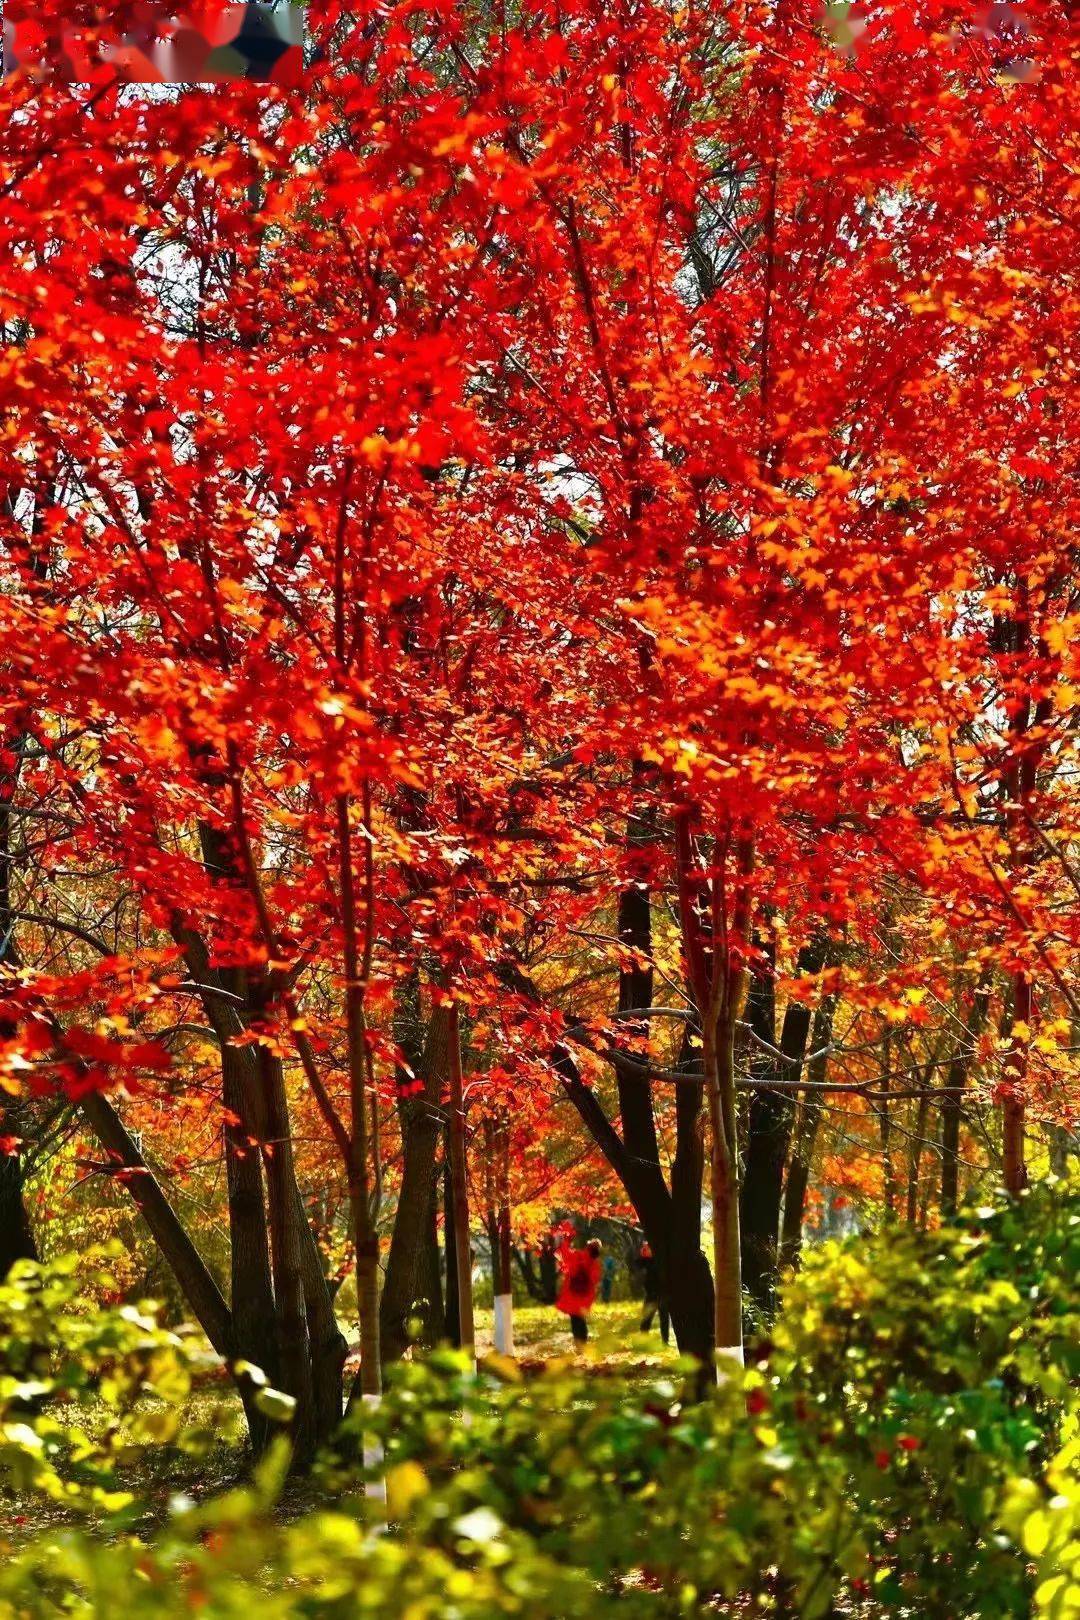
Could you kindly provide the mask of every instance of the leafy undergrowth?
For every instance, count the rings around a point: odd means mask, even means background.
[[[25,1273],[0,1290],[1,1470],[26,1522],[13,1529],[0,1573],[0,1620],[49,1614],[114,1615],[120,1597],[132,1620],[171,1620],[183,1614],[276,1617],[559,1620],[563,1616],[655,1620],[687,1615],[876,1616],[1074,1620],[1080,1612],[1080,1500],[1076,1382],[1080,1369],[1080,1192],[1043,1188],[1019,1203],[988,1206],[936,1235],[900,1231],[816,1252],[787,1291],[773,1338],[702,1400],[656,1339],[615,1352],[606,1343],[635,1319],[632,1305],[601,1306],[589,1355],[556,1358],[535,1373],[490,1357],[479,1372],[447,1350],[399,1367],[380,1407],[300,1484],[289,1481],[284,1437],[251,1477],[240,1478],[236,1408],[207,1377],[205,1349],[138,1310],[86,1312],[74,1268]],[[527,1364],[566,1342],[554,1313],[523,1310],[517,1328]],[[379,1440],[384,1460],[365,1470],[361,1451]],[[390,1523],[369,1491],[385,1483]]]

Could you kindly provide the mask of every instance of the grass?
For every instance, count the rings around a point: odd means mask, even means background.
[[[640,1334],[639,1327],[642,1306],[639,1301],[621,1300],[595,1306],[589,1317],[589,1339],[582,1355],[589,1361],[606,1366],[674,1364],[679,1358],[673,1342],[670,1347],[663,1346],[656,1319],[649,1334]],[[531,1303],[514,1309],[515,1354],[526,1364],[562,1359],[576,1354],[567,1317],[553,1307]],[[493,1352],[493,1311],[479,1308],[475,1314],[477,1354],[483,1356]]]

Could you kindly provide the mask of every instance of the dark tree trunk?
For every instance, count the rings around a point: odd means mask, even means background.
[[[797,1266],[801,1251],[806,1202],[814,1154],[824,1106],[820,1092],[808,1091],[802,1096],[793,1133],[791,1155],[785,1185],[779,1261],[781,1271]],[[824,1084],[828,1071],[828,1047],[831,1041],[836,998],[831,995],[823,998],[815,1012],[811,1039],[812,1057],[807,1066],[807,1079],[814,1085]]]
[[[798,1096],[794,1090],[752,1091],[747,1114],[746,1144],[740,1192],[740,1221],[743,1286],[767,1317],[775,1308],[779,1263],[780,1225],[784,1178]],[[775,981],[771,970],[752,979],[747,1000],[747,1018],[753,1035],[778,1051],[774,1056],[755,1041],[750,1054],[750,1075],[759,1082],[800,1080],[811,1021],[811,1009],[800,1003],[789,1001],[778,1043],[776,1033]],[[799,953],[797,972],[804,974],[820,972],[825,956],[825,939],[819,935]]]
[[[12,1265],[21,1260],[38,1260],[38,1252],[24,1198],[24,1168],[19,1150],[8,1152],[0,1151],[0,1282],[8,1273]],[[15,1109],[0,1109],[0,1135],[18,1135],[18,1116]]]
[[[384,1366],[401,1358],[411,1342],[409,1324],[425,1294],[431,1307],[431,1282],[426,1261],[433,1218],[437,1149],[444,1122],[439,1100],[448,1076],[448,1013],[441,1006],[433,1011],[418,1068],[424,1091],[414,1096],[401,1097],[399,1108],[403,1150],[402,1176],[380,1305],[380,1340]]]
[[[517,1265],[526,1289],[530,1297],[540,1303],[552,1303],[546,1298],[541,1280],[534,1265],[532,1251],[527,1247],[518,1248],[515,1244],[512,1248],[512,1257]]]
[[[229,1307],[186,1230],[112,1103],[102,1093],[90,1092],[80,1103],[81,1113],[119,1171],[125,1172],[125,1184],[171,1269],[184,1296],[215,1351],[225,1359],[233,1355],[233,1330]]]
[[[201,995],[206,1016],[221,1044],[223,1102],[229,1116],[223,1132],[229,1196],[233,1317],[238,1356],[261,1367],[297,1404],[293,1428],[296,1465],[304,1466],[336,1429],[342,1410],[342,1370],[346,1346],[337,1326],[332,1296],[296,1180],[290,1117],[281,1060],[264,1046],[235,1046],[235,1039],[259,1023],[267,988],[262,976],[212,966],[204,939],[177,912],[171,926]],[[205,868],[222,887],[242,888],[241,864],[229,833],[202,822],[200,840]],[[269,1437],[264,1425],[256,1418],[251,1437],[256,1449]],[[206,772],[208,786],[220,785],[211,772]]]
[[[279,1378],[275,1305],[272,1285],[267,1223],[259,1143],[262,1133],[259,1120],[252,1118],[252,1094],[257,1082],[254,1048],[225,1044],[221,1050],[222,1094],[226,1115],[223,1131],[230,1231],[230,1292],[235,1357],[260,1368],[275,1387]],[[247,1401],[250,1438],[256,1455],[262,1452],[272,1435],[272,1425]]]
[[[15,966],[18,960],[14,937],[11,892],[14,858],[11,835],[14,794],[18,783],[25,739],[23,731],[19,731],[0,741],[0,965]],[[14,1263],[20,1260],[37,1260],[38,1252],[24,1197],[25,1173],[21,1150],[17,1147],[9,1151],[0,1150],[0,1281],[5,1277]],[[23,1138],[26,1116],[21,1104],[0,1105],[0,1137]],[[4,1020],[0,1025],[0,1038],[8,1038],[14,1031]]]
[[[436,1165],[429,1193],[428,1208],[422,1247],[420,1290],[417,1301],[418,1312],[421,1324],[421,1343],[431,1349],[440,1342],[445,1314],[440,1251],[438,1236],[438,1217],[442,1179],[442,1167]]]
[[[267,1135],[262,1145],[262,1160],[267,1192],[271,1262],[277,1325],[277,1349],[280,1387],[297,1403],[291,1427],[296,1464],[303,1466],[312,1459],[317,1446],[311,1342],[302,1269],[301,1212],[294,1167],[291,1128],[281,1063],[266,1047],[259,1047],[259,1070],[264,1089]]]
[[[312,1373],[314,1438],[317,1446],[325,1445],[333,1439],[341,1420],[343,1404],[343,1376],[347,1345],[338,1325],[334,1307],[334,1292],[326,1275],[313,1229],[297,1188],[296,1197],[301,1271],[309,1335]]]
[[[715,1338],[712,1275],[700,1245],[701,1202],[704,1171],[704,1087],[681,1082],[676,1087],[676,1149],[669,1190],[662,1170],[651,1083],[629,1064],[615,1064],[626,1172],[623,1180],[656,1259],[662,1296],[668,1304],[679,1350],[702,1360],[711,1359]],[[617,919],[618,937],[624,952],[619,974],[619,1026],[624,1040],[634,1035],[643,1043],[649,1032],[654,985],[647,849],[655,834],[643,799],[632,816],[627,836],[631,882],[620,891]],[[689,1022],[679,1061],[680,1068],[694,1066]]]
[[[671,1174],[671,1204],[668,1282],[668,1295],[672,1324],[680,1351],[704,1362],[711,1360],[715,1341],[715,1319],[713,1281],[709,1262],[701,1247],[701,1212],[705,1162],[704,1121],[704,1086],[680,1082],[676,1088],[676,1145]],[[687,1072],[700,1067],[700,1060],[693,1055],[689,1026],[679,1056],[679,1068]]]
[[[461,1347],[456,1242],[456,1236],[453,1212],[453,1194],[448,1137],[448,1132],[444,1131],[443,1170],[443,1213],[445,1268],[445,1286],[443,1335],[445,1342],[457,1348]]]

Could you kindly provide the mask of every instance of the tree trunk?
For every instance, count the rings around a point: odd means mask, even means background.
[[[740,1185],[740,1224],[743,1284],[750,1296],[767,1318],[775,1311],[784,1175],[795,1117],[797,1093],[793,1090],[753,1090],[746,1115],[746,1141]],[[756,1044],[751,1047],[749,1069],[754,1080],[795,1082],[801,1078],[812,1017],[810,1008],[801,1002],[789,1001],[777,1042],[774,979],[771,972],[752,978],[745,1012],[753,1033],[780,1053],[777,1057]],[[801,975],[819,972],[825,960],[826,939],[821,934],[800,951],[796,969]]]
[[[430,1276],[424,1286],[425,1263],[435,1195],[437,1146],[442,1126],[441,1095],[448,1078],[448,1008],[434,1008],[418,1068],[423,1084],[422,1094],[400,1098],[399,1107],[403,1153],[402,1175],[380,1306],[380,1347],[384,1367],[402,1357],[410,1342],[409,1323],[422,1292],[430,1294]]]
[[[20,1260],[38,1260],[38,1252],[24,1198],[24,1172],[20,1151],[16,1149],[10,1152],[0,1151],[0,1283],[5,1278],[13,1265]],[[14,1108],[0,1109],[0,1135],[18,1135],[18,1114]]]
[[[13,801],[21,768],[25,736],[21,727],[0,742],[0,965],[13,966],[18,964],[11,899],[11,886],[15,856],[11,841]],[[37,1260],[38,1252],[24,1198],[24,1167],[20,1148],[7,1151],[0,1149],[0,1282],[14,1263],[21,1259]],[[9,1103],[0,1107],[0,1137],[22,1138],[23,1106]],[[0,1038],[7,1039],[15,1031],[6,1020],[0,1023]]]
[[[297,1195],[291,1131],[281,1063],[266,1047],[259,1047],[259,1070],[265,1096],[267,1136],[261,1145],[268,1200],[270,1248],[277,1324],[277,1344],[280,1384],[284,1392],[294,1399],[296,1407],[291,1428],[295,1461],[301,1467],[312,1459],[317,1443],[310,1336],[301,1266],[300,1204]]]
[[[681,1082],[675,1087],[676,1143],[671,1172],[670,1233],[668,1245],[668,1296],[672,1322],[679,1351],[706,1363],[711,1362],[715,1344],[715,1322],[713,1281],[708,1261],[701,1248],[701,1209],[705,1162],[704,1119],[704,1086]],[[695,1058],[691,1040],[692,1028],[688,1024],[679,1059],[679,1069],[700,1068],[700,1048]],[[663,1252],[653,1244],[655,1255]]]
[[[289,1110],[281,1061],[268,1047],[233,1044],[259,1022],[267,989],[264,974],[212,967],[206,942],[177,910],[170,925],[200,992],[205,1012],[221,1046],[223,1102],[228,1113],[237,1116],[239,1125],[226,1120],[224,1139],[229,1198],[232,1290],[239,1356],[257,1365],[297,1403],[293,1427],[295,1465],[304,1467],[341,1419],[340,1366],[334,1375],[334,1358],[345,1355],[329,1292],[296,1181]],[[244,888],[243,864],[231,832],[203,821],[198,830],[204,865],[215,882],[232,891]],[[208,766],[203,773],[208,789],[221,792],[221,772]],[[313,1317],[320,1319],[319,1367],[314,1363]],[[252,1433],[253,1446],[270,1437],[260,1417]]]
[[[125,1184],[170,1267],[187,1302],[214,1350],[226,1360],[233,1355],[232,1319],[225,1299],[160,1185],[110,1100],[100,1092],[89,1092],[80,1102],[81,1113],[117,1168],[124,1173]]]
[[[927,1123],[929,1115],[929,1089],[932,1076],[928,1070],[922,1078],[922,1094],[918,1101],[915,1127],[910,1144],[908,1180],[905,1213],[906,1224],[914,1228],[918,1223],[920,1184],[920,1175]]]
[[[447,1343],[456,1348],[461,1346],[460,1312],[458,1282],[457,1245],[453,1201],[453,1188],[450,1163],[449,1126],[447,1122],[444,1142],[442,1176],[443,1227],[445,1284],[443,1335]]]
[[[463,1094],[462,1058],[458,1008],[455,1002],[450,1009],[448,1036],[449,1048],[449,1136],[452,1218],[454,1233],[454,1254],[460,1347],[474,1355],[475,1339],[472,1287],[472,1258],[469,1225],[469,1206],[465,1112]]]
[[[960,1135],[963,1112],[962,1092],[967,1087],[969,1071],[977,1041],[985,1026],[989,1010],[989,984],[982,981],[976,988],[967,1018],[967,1032],[952,1057],[946,1073],[946,1094],[943,1100],[941,1118],[941,1174],[940,1205],[942,1214],[948,1216],[956,1215],[959,1201]]]
[[[325,1446],[334,1438],[341,1420],[343,1408],[343,1371],[348,1347],[339,1327],[334,1306],[334,1294],[326,1274],[314,1231],[297,1187],[296,1200],[300,1250],[300,1265],[310,1346],[315,1441],[317,1446]]]
[[[714,1042],[706,1029],[703,1050],[703,1062],[710,1127],[710,1189],[712,1205],[715,1342],[717,1355],[743,1361],[741,1262],[737,1149],[734,1124],[735,1087],[734,1064],[735,1019],[733,1010],[734,998],[729,998],[727,1015],[718,1021]]]
[[[254,1048],[226,1044],[221,1049],[222,1098],[225,1110],[224,1139],[230,1239],[230,1298],[235,1356],[260,1368],[272,1385],[276,1386],[280,1377],[275,1312],[260,1147],[262,1133],[259,1120],[252,1117],[252,1094],[258,1083]],[[272,1428],[253,1405],[248,1415],[252,1447],[258,1455],[271,1437]]]
[[[1004,1185],[1009,1194],[1017,1195],[1027,1187],[1027,1168],[1025,1158],[1025,1092],[1032,1006],[1031,982],[1026,972],[1019,971],[1013,976],[1012,1034],[1005,1069],[1002,1128],[1002,1160]]]
[[[421,1342],[427,1348],[432,1348],[439,1343],[444,1331],[445,1317],[442,1272],[442,1259],[438,1234],[438,1215],[444,1175],[441,1165],[436,1163],[430,1190],[421,1257],[421,1280],[418,1301],[422,1326]]]
[[[817,1137],[823,1114],[823,1105],[820,1092],[809,1091],[804,1093],[793,1135],[792,1153],[785,1184],[779,1263],[780,1271],[797,1266],[801,1251],[806,1201]],[[807,1080],[817,1086],[827,1079],[829,1054],[836,997],[831,995],[823,998],[815,1013],[812,1038],[812,1058],[807,1067]]]
[[[510,1139],[510,1127],[506,1117],[502,1116],[495,1124],[492,1143],[494,1162],[494,1216],[492,1237],[494,1321],[494,1348],[497,1354],[514,1356],[512,1275],[511,1268]]]

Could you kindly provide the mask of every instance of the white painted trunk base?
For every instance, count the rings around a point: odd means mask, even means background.
[[[717,1347],[715,1354],[717,1362],[717,1382],[723,1383],[727,1376],[722,1363],[726,1360],[734,1363],[741,1367],[745,1366],[743,1345]]]
[[[514,1356],[513,1319],[513,1303],[511,1294],[499,1294],[494,1297],[494,1349],[497,1354],[510,1357]]]

